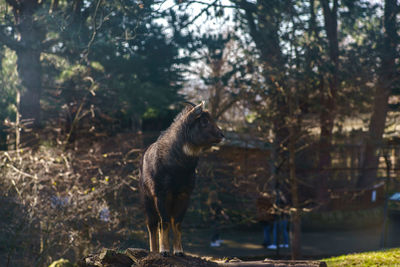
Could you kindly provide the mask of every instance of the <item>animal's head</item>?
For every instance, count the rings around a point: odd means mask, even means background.
[[[186,121],[187,125],[187,134],[189,143],[194,146],[199,147],[209,147],[214,144],[221,142],[224,137],[222,130],[218,127],[208,111],[204,109],[204,100],[198,106],[188,102],[190,105],[188,108]]]

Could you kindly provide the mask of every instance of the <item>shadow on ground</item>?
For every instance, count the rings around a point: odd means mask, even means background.
[[[221,237],[224,241],[220,247],[210,247],[210,238],[213,232],[208,229],[187,229],[183,235],[185,250],[188,253],[202,257],[207,256],[215,258],[234,257],[248,260],[270,258],[277,259],[290,257],[290,248],[282,248],[278,251],[265,249],[262,245],[262,229],[226,229],[221,231]],[[311,231],[303,231],[301,236],[302,244],[302,254],[305,259],[315,259],[352,253],[369,251],[373,251],[381,249],[382,225],[377,226],[364,229],[344,230],[328,230],[315,232]],[[386,248],[396,247],[400,247],[400,216],[390,218],[387,231]]]

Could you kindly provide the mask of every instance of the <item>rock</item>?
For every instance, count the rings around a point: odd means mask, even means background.
[[[242,260],[238,259],[240,258],[235,257],[234,258],[229,260],[229,262],[242,262]]]
[[[236,258],[231,259],[224,263],[217,264],[217,263],[205,260],[201,258],[184,255],[180,257],[174,256],[164,257],[158,253],[150,252],[146,250],[137,248],[129,248],[123,252],[107,249],[103,249],[99,254],[92,254],[84,258],[78,262],[78,266],[83,267],[154,267],[254,267],[258,266],[267,267],[326,267],[326,262],[301,260],[296,261],[286,260],[272,260],[266,259],[263,261],[241,261],[240,259]],[[58,265],[53,267],[59,267]]]
[[[138,261],[137,266],[144,267],[189,267],[187,266],[194,267],[218,267],[218,263],[208,261],[200,258],[186,255],[182,256],[174,256],[164,257],[157,253],[150,253],[145,257]]]
[[[149,253],[150,252],[144,249],[134,248],[128,248],[125,252],[126,255],[128,256],[137,264],[144,258],[148,256]]]
[[[89,255],[78,262],[78,267],[130,267],[134,266],[143,267],[213,267],[218,267],[217,263],[212,262],[196,257],[185,255],[181,257],[174,256],[164,257],[157,253],[150,252],[143,249],[133,248],[129,248],[124,252],[118,252],[114,250],[104,249],[99,253]]]
[[[84,258],[79,261],[78,264],[79,267],[128,267],[135,266],[135,264],[133,260],[128,256],[123,253],[108,249],[104,249],[98,254],[91,254]]]

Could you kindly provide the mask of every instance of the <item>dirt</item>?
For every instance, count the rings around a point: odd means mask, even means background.
[[[190,255],[178,256],[163,256],[158,253],[150,252],[144,249],[134,248],[129,248],[122,252],[109,249],[103,249],[100,253],[87,256],[77,263],[79,267],[130,267],[134,266],[143,267],[255,267],[259,266],[268,267],[284,267],[288,266],[293,267],[326,267],[325,262],[315,261],[310,261],[302,260],[298,261],[282,260],[271,260],[267,259],[259,261],[243,261],[237,258],[229,260],[214,262],[198,257],[188,256]]]
[[[139,261],[138,266],[147,267],[156,267],[160,266],[171,267],[184,267],[188,266],[197,267],[218,267],[218,264],[213,262],[207,261],[200,258],[188,256],[186,255],[182,257],[171,256],[169,257],[163,257],[159,255],[161,254],[155,253],[151,253],[146,257]]]
[[[100,254],[92,254],[82,259],[78,263],[78,267],[129,267],[133,266],[144,267],[185,267],[189,266],[194,267],[218,267],[217,263],[208,261],[198,257],[194,257],[186,255],[179,257],[173,255],[166,257],[162,256],[158,253],[153,253],[143,249],[129,248],[123,252],[120,252],[108,249],[104,249]]]

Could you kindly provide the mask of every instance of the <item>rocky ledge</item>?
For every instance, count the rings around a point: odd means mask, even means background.
[[[284,267],[288,266],[293,267],[326,267],[326,263],[318,261],[300,261],[278,260],[270,260],[245,262],[236,258],[230,261],[222,263],[217,263],[200,258],[187,255],[180,257],[174,256],[164,257],[157,253],[150,252],[143,249],[133,248],[129,248],[124,251],[117,251],[109,249],[103,249],[99,254],[91,254],[77,262],[79,267],[161,267],[253,267],[257,266],[270,267]]]

